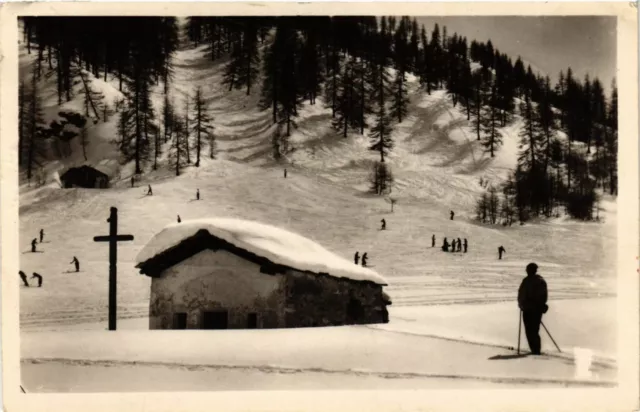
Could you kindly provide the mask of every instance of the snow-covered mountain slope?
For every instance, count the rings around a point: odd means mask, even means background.
[[[107,234],[109,207],[119,208],[119,232],[135,235],[135,240],[118,245],[118,315],[121,320],[144,318],[148,313],[150,280],[134,268],[136,256],[153,236],[179,215],[183,220],[218,217],[258,220],[302,234],[350,261],[356,251],[368,253],[371,267],[390,282],[385,289],[393,299],[389,324],[374,329],[390,342],[386,356],[401,352],[406,342],[399,337],[414,334],[422,337],[410,345],[442,348],[437,357],[448,358],[441,338],[458,339],[462,344],[515,346],[517,309],[515,297],[527,263],[536,262],[549,285],[550,311],[544,318],[563,349],[582,346],[610,359],[615,357],[615,311],[610,308],[615,294],[616,200],[607,198],[601,203],[603,223],[582,223],[562,219],[512,227],[481,225],[472,219],[474,202],[482,191],[480,178],[498,183],[515,164],[520,121],[503,128],[504,145],[494,159],[483,153],[459,106],[455,108],[442,90],[428,95],[417,91],[418,80],[410,76],[411,105],[408,118],[394,127],[395,146],[388,160],[397,181],[392,195],[398,199],[393,211],[384,198],[367,194],[369,169],[378,156],[369,150],[367,137],[352,133],[345,139],[330,129],[330,110],[323,107],[320,97],[314,105],[305,104],[290,142],[295,150],[282,165],[271,161],[271,112],[256,109],[257,91],[248,97],[243,90],[228,92],[221,82],[223,62],[209,62],[204,48],[183,47],[177,54],[171,93],[180,108],[185,94],[200,86],[211,105],[217,139],[217,159],[204,159],[200,168],[188,167],[179,178],[164,163],[158,171],[148,170],[134,188],[128,187],[133,165],[124,165],[112,189],[61,189],[54,182],[40,189],[21,184],[20,225],[21,270],[43,274],[44,287],[20,288],[20,322],[26,339],[47,340],[47,333],[64,340],[68,330],[103,328],[107,318],[108,246],[93,242],[93,236]],[[91,131],[88,164],[115,158],[115,115],[94,126]],[[23,359],[68,357],[60,344],[39,352],[34,345],[23,346]],[[299,365],[290,358],[267,357],[258,362],[293,363],[293,367],[334,368],[331,349],[320,357],[321,365]],[[443,237],[469,239],[469,253],[444,253],[440,249]],[[47,117],[52,118],[58,110],[52,78],[43,81]],[[85,161],[77,145],[71,158],[47,164],[48,173]],[[118,97],[116,78],[98,84],[105,95]],[[29,244],[41,228],[45,231],[44,243],[38,245],[39,253],[31,253]],[[527,360],[522,376],[536,376],[536,362]],[[159,111],[163,97],[161,84],[153,92],[154,105]],[[551,376],[567,380],[569,368],[552,369]],[[382,372],[377,364],[365,362],[352,367]],[[70,262],[74,255],[81,261],[81,273],[73,272]],[[352,340],[351,331],[337,334],[336,339]],[[429,372],[428,357],[415,372]],[[306,338],[306,350],[310,350],[319,340]],[[498,261],[497,248],[503,245],[507,255]],[[543,350],[553,352],[553,344],[543,339]],[[145,196],[147,183],[153,184],[153,196]],[[470,348],[468,357],[487,355]],[[145,320],[133,322],[135,328],[146,328]],[[387,230],[379,230],[382,217],[387,221]],[[477,370],[464,370],[469,375],[482,374]],[[449,210],[455,210],[455,220],[449,220]],[[126,361],[97,356],[97,360]],[[436,247],[431,247],[431,236],[436,235]],[[233,350],[224,361],[233,362]],[[283,178],[283,167],[288,168],[288,178]],[[295,334],[321,333],[298,330]],[[202,200],[194,200],[198,188]],[[23,53],[22,64],[30,57]]]

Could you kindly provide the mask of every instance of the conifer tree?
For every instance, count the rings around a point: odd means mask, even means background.
[[[348,129],[357,123],[356,117],[359,115],[356,103],[359,102],[356,90],[354,67],[355,66],[351,59],[345,65],[340,80],[336,112],[336,116],[332,122],[333,128],[342,133],[343,137],[347,137]]]
[[[41,97],[40,98],[37,76],[37,70],[33,68],[31,78],[31,88],[27,97],[28,105],[25,122],[25,128],[24,143],[26,147],[26,164],[27,178],[30,182],[34,172],[35,168],[41,166],[41,161],[44,157],[44,140],[47,136],[46,124],[44,122]]]
[[[609,191],[611,195],[617,195],[618,188],[617,179],[617,174],[618,126],[618,94],[615,78],[612,83],[612,89],[608,112],[607,115],[607,126],[610,131],[605,142],[606,160],[609,178]]]
[[[163,139],[165,144],[172,138],[173,122],[175,118],[174,108],[173,104],[169,100],[169,95],[165,94],[162,112],[163,134]]]
[[[472,74],[473,113],[474,120],[473,121],[478,141],[482,140],[481,139],[482,110],[486,93],[487,84],[484,80],[481,72],[477,71]]]
[[[19,89],[18,104],[19,112],[18,133],[19,137],[18,152],[18,163],[19,167],[22,167],[24,160],[24,147],[26,139],[26,121],[28,113],[28,102],[24,82],[21,80],[19,84]]]
[[[420,42],[421,40],[421,51],[422,55],[421,59],[420,78],[420,83],[422,87],[424,87],[429,95],[431,94],[431,80],[430,82],[432,71],[431,66],[432,62],[431,58],[430,45],[428,41],[426,32],[424,24],[421,29]]]
[[[304,78],[303,81],[303,88],[304,94],[309,100],[309,104],[315,104],[316,95],[321,91],[321,84],[323,80],[322,75],[323,69],[322,60],[320,57],[320,33],[317,27],[313,25],[315,21],[313,20],[308,23],[313,24],[305,32],[305,39],[300,62],[300,72]]]
[[[502,137],[498,129],[500,120],[499,118],[497,106],[497,88],[495,83],[490,85],[490,91],[483,96],[486,104],[481,111],[481,122],[482,134],[481,143],[486,152],[490,153],[490,157],[494,157],[496,152],[502,144]]]
[[[176,117],[173,121],[174,129],[173,138],[169,153],[169,158],[170,164],[175,171],[177,177],[180,175],[182,170],[186,165],[186,154],[185,139],[186,135],[185,130],[185,126],[182,120]]]
[[[386,154],[393,148],[393,142],[391,136],[392,129],[391,124],[391,120],[387,114],[385,104],[379,104],[375,118],[375,124],[368,135],[372,142],[369,150],[378,151],[380,155],[380,162],[384,163]]]
[[[194,102],[194,133],[196,140],[196,161],[195,166],[199,167],[200,163],[201,151],[205,140],[210,146],[214,141],[212,119],[209,113],[209,108],[207,103],[202,95],[202,91],[199,86],[196,91]],[[214,156],[215,148],[210,148],[210,156],[213,160]]]
[[[190,123],[190,107],[189,103],[190,101],[190,97],[188,93],[185,97],[185,102],[184,125],[184,130],[183,128],[184,136],[184,143],[186,159],[187,164],[191,164],[190,147],[191,134]]]

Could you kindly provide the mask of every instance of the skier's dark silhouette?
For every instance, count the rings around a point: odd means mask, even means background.
[[[468,245],[467,239],[465,237],[463,245],[464,247],[464,253],[467,253],[467,249]]]
[[[498,248],[499,258],[500,261],[502,258],[502,254],[505,253],[506,253],[506,251],[502,245]]]
[[[177,217],[177,222],[180,223],[181,221],[181,219],[179,215]]]
[[[367,266],[367,258],[368,256],[366,252],[362,255],[362,266],[365,267]]]
[[[37,240],[38,239],[34,238],[31,243],[32,248],[32,252],[36,253],[36,248]]]
[[[457,240],[457,252],[461,252],[462,244],[461,245],[461,240],[459,237]]]
[[[28,283],[26,274],[22,271],[19,271],[19,275],[23,282],[26,287],[29,287],[29,283]]]
[[[457,240],[453,239],[450,246],[451,248],[450,252],[451,251],[453,254],[456,250],[456,241]]]
[[[133,175],[131,178],[131,186],[133,189],[135,181],[134,176]]]
[[[44,242],[43,241],[44,234],[44,230],[42,228],[39,233],[40,237],[40,243]]]
[[[354,256],[354,261],[356,265],[359,263],[359,253],[357,250]]]
[[[435,247],[436,242],[436,238],[435,235],[436,234],[432,235],[432,247]]]
[[[456,214],[452,211],[450,211],[450,220],[454,220],[454,216]]]
[[[540,355],[541,347],[541,343],[539,335],[539,328],[543,314],[547,312],[548,308],[546,303],[548,296],[547,285],[545,281],[537,272],[538,266],[534,263],[530,263],[526,268],[527,276],[522,281],[518,291],[518,305],[521,310],[527,339],[532,355]]]
[[[150,185],[148,185],[148,190],[147,195],[153,195],[152,189]]]
[[[198,188],[197,190],[196,197],[198,201],[200,198],[200,193]]]
[[[449,245],[446,237],[445,237],[443,242],[442,249],[444,252],[448,252]]]
[[[38,274],[35,272],[33,272],[33,274],[32,278],[37,278],[38,280],[38,287],[41,287],[42,285],[43,280],[42,276]]]
[[[287,176],[287,170],[285,167],[284,172],[284,177],[286,180]]]
[[[79,269],[80,265],[78,260],[77,257],[74,256],[72,261],[69,263],[73,263],[75,264],[76,272],[79,272]]]
[[[386,228],[386,223],[385,219],[382,219],[381,222],[381,230],[385,230]]]

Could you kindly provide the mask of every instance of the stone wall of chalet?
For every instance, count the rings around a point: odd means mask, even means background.
[[[294,271],[288,271],[285,280],[285,321],[286,327],[298,327],[331,326],[357,324],[388,323],[388,313],[381,285],[368,282],[358,282],[345,279]]]

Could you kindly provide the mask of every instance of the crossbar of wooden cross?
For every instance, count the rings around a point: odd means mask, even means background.
[[[92,239],[96,242],[109,242],[109,314],[108,318],[109,330],[116,330],[117,308],[117,302],[116,298],[117,294],[117,242],[122,241],[130,241],[134,239],[133,235],[117,235],[117,225],[118,221],[117,208],[111,206],[110,211],[110,216],[107,220],[110,224],[109,236],[96,236]]]

